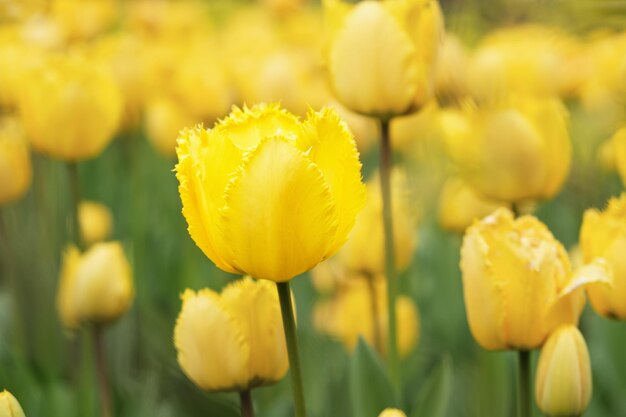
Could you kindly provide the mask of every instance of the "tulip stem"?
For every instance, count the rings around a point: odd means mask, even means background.
[[[81,199],[80,188],[80,184],[78,170],[78,166],[76,162],[67,162],[69,183],[72,201],[71,208],[71,225],[72,229],[71,234],[75,243],[81,251],[84,249],[80,227],[79,216],[79,207]]]
[[[288,282],[276,282],[279,298],[287,347],[292,386],[292,392],[294,401],[295,417],[306,417],[306,413],[302,377],[297,339],[295,320],[292,303],[290,287]]]
[[[241,403],[241,417],[254,417],[254,411],[251,394],[250,390],[239,391]]]
[[[390,120],[380,119],[381,135],[380,166],[380,179],[383,209],[384,239],[385,263],[385,274],[387,278],[388,340],[387,359],[390,379],[395,389],[397,395],[400,391],[400,380],[397,344],[396,305],[397,291],[397,275],[395,261],[395,248],[393,228],[391,185],[391,165]]]
[[[107,370],[106,354],[104,340],[104,329],[98,326],[93,328],[93,333],[98,384],[101,412],[101,417],[112,417],[112,413],[111,398]]]
[[[374,346],[377,352],[381,355],[383,354],[383,344],[381,328],[380,327],[378,298],[376,288],[375,276],[373,274],[367,273],[366,278],[370,295],[372,322],[374,334]]]
[[[530,397],[530,351],[526,351],[520,350],[518,353],[518,367],[519,365],[518,374],[518,417],[530,417],[531,415],[530,404],[531,406]]]

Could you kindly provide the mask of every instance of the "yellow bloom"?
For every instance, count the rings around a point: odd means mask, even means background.
[[[610,140],[613,160],[621,179],[623,184],[626,184],[626,125],[616,132]]]
[[[113,0],[55,0],[51,2],[51,12],[53,17],[60,25],[67,38],[71,40],[76,39],[89,39],[99,34],[112,24],[116,16],[117,6],[117,1]]]
[[[113,138],[120,121],[122,106],[121,94],[110,75],[77,56],[57,56],[50,59],[47,65],[31,72],[28,77],[28,82],[24,82],[20,98],[20,108],[24,125],[34,149],[56,158],[72,161],[87,159],[97,156]]]
[[[406,414],[402,411],[398,409],[387,408],[378,416],[381,417],[406,417]]]
[[[464,71],[468,64],[468,55],[465,47],[461,41],[457,36],[450,33],[446,33],[441,49],[435,77],[435,83],[436,95],[445,102],[453,102],[457,99],[466,96],[468,91],[467,71]]]
[[[178,361],[185,374],[201,389],[209,391],[236,391],[248,389],[278,381],[283,378],[288,368],[287,354],[277,293],[274,285],[266,281],[256,281],[246,277],[227,286],[220,295],[209,289],[203,289],[196,293],[188,288],[182,296],[183,306],[177,320],[174,332],[174,341],[178,354]]]
[[[146,108],[144,121],[146,134],[150,142],[158,152],[166,156],[171,156],[175,155],[176,149],[176,143],[179,133],[184,127],[192,125],[196,120],[179,104],[168,98],[163,97],[155,99],[148,104]]]
[[[112,215],[109,209],[103,204],[91,201],[82,201],[79,206],[78,214],[80,227],[83,240],[87,245],[91,245],[97,242],[105,240],[111,236],[112,222]]]
[[[354,136],[359,152],[364,153],[368,151],[372,146],[378,142],[380,137],[379,126],[376,120],[361,115],[350,111],[337,102],[331,104],[338,114],[348,125]]]
[[[447,180],[444,185],[439,198],[439,207],[438,216],[441,227],[447,230],[462,232],[473,223],[475,219],[480,219],[490,214],[498,208],[504,206],[510,208],[510,206],[483,196],[478,193],[460,178],[456,177],[452,177]]]
[[[609,282],[610,272],[603,263],[582,268],[572,275],[569,258],[563,247],[552,235],[545,225],[532,216],[525,216],[515,219],[508,209],[500,208],[494,213],[468,228],[464,238],[461,253],[461,265],[466,311],[471,331],[477,342],[486,349],[515,349],[526,350],[540,347],[547,336],[561,324],[577,324],[585,302],[583,286],[597,282]]]
[[[542,199],[551,197],[559,191],[569,172],[571,161],[571,146],[568,130],[568,121],[566,109],[560,101],[554,99],[520,98],[511,98],[509,103],[493,108],[479,110],[467,106],[463,112],[449,110],[441,115],[442,128],[448,151],[453,159],[458,165],[465,180],[478,191],[488,197],[504,201],[518,201],[528,199]]]
[[[3,392],[0,392],[0,417],[26,417],[19,403],[13,395],[9,391],[4,390]]]
[[[584,338],[578,329],[571,325],[565,325],[558,328],[548,339],[541,352],[539,359],[536,378],[536,401],[540,410],[548,417],[578,417],[582,415],[590,402],[592,391],[592,379],[589,354]]]
[[[32,169],[29,148],[22,128],[19,122],[13,117],[4,117],[0,119],[0,205],[11,202],[20,198],[26,193],[30,186],[32,177]]]
[[[330,25],[329,36],[325,51],[331,83],[339,100],[348,108],[359,113],[383,118],[410,113],[419,109],[433,94],[434,66],[443,33],[443,18],[438,2],[434,0],[371,1],[367,0],[354,5],[338,0],[324,0],[325,14]]]
[[[597,313],[607,317],[611,317],[626,320],[626,259],[624,255],[626,248],[626,194],[622,194],[619,198],[611,198],[605,211],[590,209],[585,212],[580,233],[580,246],[582,250],[585,262],[591,262],[598,258],[606,260],[613,270],[613,283],[612,287],[596,285],[589,286],[587,290],[592,306]]]
[[[354,141],[346,126],[330,108],[311,113],[304,122],[275,105],[259,105],[249,109],[234,108],[232,113],[209,131],[200,127],[184,130],[178,140],[176,173],[180,184],[179,190],[190,234],[196,243],[218,267],[228,272],[248,274],[254,277],[284,282],[308,270],[335,253],[345,241],[364,202],[365,192],[360,175],[360,164]]]
[[[83,321],[99,325],[106,324],[117,319],[129,309],[134,293],[131,268],[124,254],[122,246],[119,242],[95,243],[91,248],[82,254],[75,247],[71,246],[64,255],[57,297],[57,307],[62,321],[65,326],[71,329],[78,327]]]
[[[377,175],[367,183],[367,198],[365,207],[359,214],[353,229],[348,240],[338,255],[340,261],[349,271],[366,273],[373,275],[384,273],[384,238],[382,216],[382,198],[380,190],[380,181]],[[392,176],[392,203],[396,264],[397,270],[402,271],[408,267],[417,244],[416,229],[416,216],[408,202],[406,176],[402,171],[393,171]]]
[[[265,7],[271,10],[276,13],[281,14],[289,13],[296,11],[303,6],[303,4],[308,0],[260,0],[260,3]]]

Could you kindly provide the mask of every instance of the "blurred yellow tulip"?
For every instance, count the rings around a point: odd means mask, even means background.
[[[591,304],[595,311],[602,316],[626,320],[626,259],[624,255],[626,248],[626,194],[622,193],[619,198],[611,198],[608,203],[608,207],[603,212],[595,209],[590,209],[585,212],[580,233],[580,245],[586,264],[598,258],[606,260],[612,269],[613,275],[612,287],[597,285],[591,285],[587,289]]]
[[[591,399],[592,393],[592,378],[589,354],[584,338],[578,329],[571,325],[563,325],[551,334],[542,348],[537,367],[536,384],[536,401],[539,408],[547,417],[579,417],[583,415]]]
[[[79,222],[83,241],[86,245],[91,245],[97,242],[106,240],[110,237],[113,223],[112,215],[108,207],[103,204],[91,201],[81,201],[78,211]]]
[[[250,108],[234,108],[231,114],[209,130],[198,127],[182,131],[178,141],[176,174],[180,184],[179,190],[190,234],[196,243],[218,267],[228,272],[248,274],[256,278],[284,282],[308,270],[335,253],[344,243],[365,200],[365,188],[361,181],[360,164],[354,141],[345,123],[329,108],[316,112],[311,111],[304,122],[276,105],[261,105]]]
[[[93,65],[83,58],[73,56],[55,56],[48,60],[47,65],[31,72],[28,76],[28,82],[24,82],[19,99],[22,119],[27,133],[34,149],[38,151],[56,158],[71,161],[76,161],[96,157],[113,138],[119,125],[122,108],[122,96],[110,74]]]
[[[24,411],[15,397],[11,393],[6,390],[0,392],[0,417],[25,417]]]
[[[178,354],[178,362],[184,372],[199,388],[209,391],[241,391],[276,382],[283,378],[288,368],[287,352],[282,326],[282,318],[277,293],[274,285],[267,281],[256,281],[248,277],[230,284],[219,294],[209,289],[204,289],[197,292],[187,289],[182,297],[183,303],[174,331],[174,341]]]
[[[560,101],[554,98],[546,99],[517,97],[509,99],[509,103],[492,108],[477,109],[467,105],[463,111],[449,110],[442,113],[440,121],[448,152],[453,160],[457,163],[464,178],[469,184],[482,194],[496,200],[515,202],[531,199],[545,199],[554,196],[561,188],[569,172],[572,155],[570,139],[568,132],[568,117],[566,109]]]
[[[104,325],[116,320],[128,310],[132,301],[134,294],[132,271],[124,253],[121,243],[117,242],[95,243],[83,255],[73,246],[69,247],[64,256],[57,296],[57,307],[63,324],[70,329],[77,328],[81,323],[86,322],[98,325]]]
[[[0,117],[0,205],[6,204],[22,197],[28,190],[30,186],[32,178],[32,169],[30,153],[27,141],[22,127],[17,119],[9,116]]]
[[[606,265],[601,263],[579,269],[576,274],[572,274],[569,258],[563,247],[553,236],[544,224],[532,216],[524,216],[514,220],[511,210],[500,208],[494,213],[471,226],[465,234],[461,251],[461,267],[467,316],[473,336],[480,345],[491,350],[508,349],[529,350],[541,346],[549,334],[562,324],[577,324],[585,302],[583,287],[591,283],[610,283],[610,271]]]
[[[146,106],[144,122],[145,124],[145,131],[149,141],[157,151],[166,156],[170,157],[176,155],[176,143],[179,133],[184,127],[193,125],[196,121],[180,104],[169,98],[162,97],[153,100]]]
[[[371,149],[372,146],[377,143],[380,137],[379,126],[377,122],[372,119],[353,112],[347,109],[338,102],[334,102],[330,104],[337,112],[342,119],[347,123],[354,136],[359,152],[364,153]]]
[[[79,40],[90,39],[102,32],[113,23],[116,17],[118,4],[116,0],[52,0],[50,7],[50,11],[53,17],[59,24],[67,39],[72,40]]]
[[[406,414],[402,411],[398,409],[387,408],[378,416],[381,417],[406,417]]]
[[[347,108],[359,113],[380,118],[388,118],[417,111],[434,93],[434,68],[443,35],[443,16],[437,0],[365,1],[354,4],[340,0],[324,0],[324,11],[329,23],[329,32],[325,52],[330,80],[337,97]]]
[[[289,13],[296,11],[304,5],[308,0],[260,0],[260,4],[276,13],[281,14]]]
[[[467,51],[460,38],[455,35],[450,33],[446,33],[440,52],[435,75],[435,88],[436,96],[441,99],[443,103],[453,103],[466,96],[468,92],[467,68],[469,59]]]
[[[626,126],[624,126],[615,133],[610,140],[610,148],[612,151],[611,155],[612,155],[614,166],[617,170],[619,174],[623,184],[626,184]]]

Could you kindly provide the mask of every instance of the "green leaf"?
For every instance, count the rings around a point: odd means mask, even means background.
[[[397,401],[390,381],[383,365],[378,355],[360,338],[354,353],[350,360],[349,374],[350,390],[350,397],[353,409],[353,415],[356,417],[377,417],[384,408],[397,406]]]
[[[444,356],[438,366],[432,371],[423,385],[417,399],[417,401],[411,412],[410,417],[445,417],[447,408],[450,398],[452,383],[452,367],[450,357]]]

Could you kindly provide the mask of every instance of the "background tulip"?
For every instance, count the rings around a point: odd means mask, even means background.
[[[26,417],[19,403],[13,395],[9,391],[4,390],[3,392],[0,392],[0,417]]]
[[[111,212],[105,205],[91,201],[82,201],[79,206],[79,221],[82,237],[85,244],[90,245],[100,241],[103,241],[109,238],[111,234],[113,221]]]
[[[13,117],[2,117],[0,120],[0,205],[6,204],[22,197],[27,191],[31,184],[32,172],[30,154],[27,142],[22,128],[18,120]]]
[[[387,408],[378,416],[381,417],[406,417],[405,413],[398,409]]]

